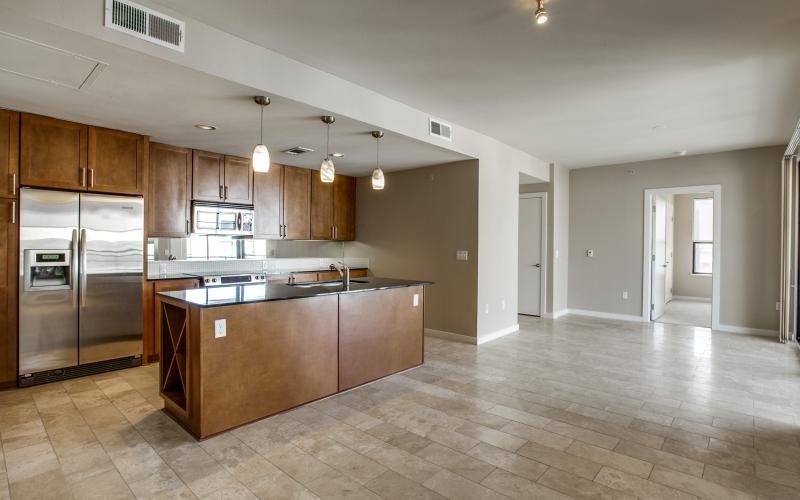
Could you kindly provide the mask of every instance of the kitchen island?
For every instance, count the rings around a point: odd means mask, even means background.
[[[201,439],[421,364],[423,360],[423,288],[430,282],[374,278],[352,280],[348,287],[339,282],[289,284],[259,284],[203,288],[159,293],[161,332],[160,392],[165,402],[165,411],[194,435]]]

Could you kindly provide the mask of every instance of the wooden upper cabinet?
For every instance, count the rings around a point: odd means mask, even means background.
[[[32,114],[23,113],[21,119],[20,160],[20,185],[81,190],[87,189],[87,160],[88,126],[80,124]]]
[[[312,240],[333,240],[333,191],[331,183],[323,183],[320,179],[318,172],[314,171],[311,176],[311,184],[310,235]]]
[[[350,241],[355,240],[356,193],[356,178],[348,176],[343,176],[337,175],[333,184],[333,215],[334,239],[342,241]]]
[[[224,155],[196,150],[195,150],[193,151],[192,172],[192,199],[199,201],[221,202],[224,201],[224,194],[223,190],[224,182]]]
[[[252,168],[250,159],[231,156],[225,156],[224,165],[224,201],[228,203],[245,204],[250,205],[254,203],[253,194],[253,177],[254,173]]]
[[[0,109],[0,197],[16,197],[18,192],[19,178],[19,113],[12,111]]]
[[[17,263],[18,259],[17,250],[17,217],[18,202],[13,199],[0,199],[0,387],[10,386],[15,384],[17,377],[17,292],[18,284]]]
[[[185,237],[189,235],[190,207],[190,201],[192,185],[192,153],[190,149],[180,148],[163,144],[151,143],[149,147],[149,180],[148,203],[148,235],[152,237]]]
[[[311,186],[312,171],[307,169],[285,166],[283,170],[282,210],[284,230],[284,238],[292,240],[305,240],[312,239],[310,230]]]
[[[116,130],[90,126],[88,132],[88,190],[98,192],[138,195],[144,195],[145,146],[146,138],[141,135]]]
[[[265,173],[259,172],[254,173],[254,207],[255,211],[254,226],[254,236],[271,239],[278,239],[283,237],[283,220],[281,211],[282,201],[283,166],[276,164],[271,164],[269,171]]]

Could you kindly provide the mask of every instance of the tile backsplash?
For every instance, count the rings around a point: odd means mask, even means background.
[[[147,276],[152,279],[167,275],[188,274],[200,274],[212,272],[241,272],[279,274],[298,271],[327,269],[331,264],[341,261],[341,258],[322,258],[279,258],[257,259],[194,260],[172,260],[152,261],[148,262]],[[346,257],[343,262],[352,267],[363,268],[369,268],[369,258]]]

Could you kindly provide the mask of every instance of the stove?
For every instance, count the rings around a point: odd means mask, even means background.
[[[200,279],[201,286],[205,287],[224,286],[243,284],[262,283],[266,283],[266,274],[262,273],[242,272],[228,271],[226,272],[211,272],[200,274],[193,274],[192,276]]]

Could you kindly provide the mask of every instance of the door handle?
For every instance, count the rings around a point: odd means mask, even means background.
[[[16,177],[17,177],[16,173],[12,173],[11,176],[11,194],[15,197],[17,193],[16,182]]]
[[[80,185],[83,187],[87,186],[86,185],[87,172],[87,168],[84,167],[79,169],[81,173],[81,178]]]
[[[11,223],[12,225],[16,224],[16,202],[15,200],[11,202]]]
[[[89,169],[89,182],[90,186],[88,187],[94,187],[94,169],[92,168],[93,169]]]
[[[78,286],[76,282],[78,271],[79,248],[78,235],[78,229],[72,229],[72,261],[71,266],[72,266],[70,279],[72,288],[72,297],[73,307],[77,304],[78,292]]]
[[[540,266],[542,265],[538,263],[536,264],[531,265],[531,267],[538,268],[542,267]]]
[[[86,287],[87,277],[86,279],[87,271],[86,267],[87,265],[87,233],[86,229],[81,229],[80,244],[80,263],[79,268],[80,284],[79,282],[80,290],[80,306],[85,306],[86,298]]]

